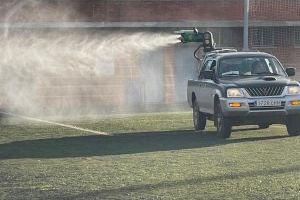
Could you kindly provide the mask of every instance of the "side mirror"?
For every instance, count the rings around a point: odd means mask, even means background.
[[[295,76],[296,72],[296,69],[293,67],[288,67],[290,68],[286,68],[286,72],[288,76]]]
[[[214,80],[215,76],[215,72],[213,71],[203,71],[202,74],[203,72],[203,76],[205,79],[209,79]]]

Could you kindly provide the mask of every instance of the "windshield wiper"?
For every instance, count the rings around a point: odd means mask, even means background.
[[[272,75],[277,76],[281,76],[283,75],[276,73],[267,72],[263,73],[257,73],[253,75]]]
[[[241,74],[234,72],[225,72],[227,73],[223,73],[222,76],[238,76]]]
[[[256,76],[253,74],[240,74],[240,76]]]
[[[276,73],[269,73],[270,75],[281,76],[283,75]]]

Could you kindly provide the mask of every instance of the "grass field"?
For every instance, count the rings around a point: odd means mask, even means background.
[[[110,133],[111,136],[97,135],[51,125],[13,119],[5,119],[2,123],[0,130],[0,199],[300,199],[300,137],[288,137],[284,126],[273,126],[269,129],[259,130],[248,126],[246,130],[235,129],[231,138],[226,140],[218,139],[215,134],[215,130],[210,123],[206,132],[195,132],[192,128],[191,112],[181,113],[162,113],[104,117],[69,120],[64,122],[77,126]]]

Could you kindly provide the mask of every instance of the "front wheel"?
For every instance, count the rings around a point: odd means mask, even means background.
[[[221,108],[221,105],[219,103],[216,105],[215,114],[216,119],[217,133],[218,137],[223,138],[229,138],[231,135],[232,126],[229,119],[223,115]]]
[[[196,101],[193,104],[193,118],[194,126],[195,130],[204,130],[206,125],[206,116],[202,113],[200,112],[199,107]]]
[[[300,135],[300,127],[299,118],[300,116],[291,116],[293,117],[288,117],[286,126],[287,128],[288,134],[291,136],[296,136]]]

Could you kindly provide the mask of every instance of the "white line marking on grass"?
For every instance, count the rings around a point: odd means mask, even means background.
[[[28,120],[33,121],[44,123],[50,124],[58,126],[64,127],[81,131],[97,134],[101,135],[105,135],[109,136],[110,134],[105,132],[101,132],[84,128],[79,127],[71,125],[65,124],[49,121],[36,118],[29,117],[15,114],[11,113],[4,112],[0,112],[1,113],[6,115],[20,118]]]

